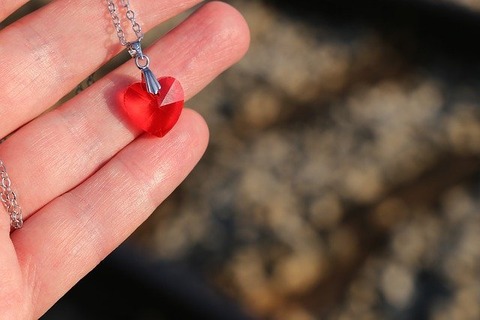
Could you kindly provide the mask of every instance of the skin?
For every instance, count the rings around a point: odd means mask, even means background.
[[[113,71],[77,96],[53,111],[44,112],[83,79],[123,49],[112,30],[104,1],[90,0],[56,0],[0,31],[0,63],[2,70],[0,81],[0,137],[16,132],[0,146],[0,157],[5,163],[24,212],[25,225],[22,229],[11,232],[8,215],[0,210],[0,319],[38,319],[65,293],[133,232],[182,181],[199,161],[208,143],[208,129],[201,116],[186,108],[175,127],[161,139],[144,134],[129,125],[118,110],[117,96],[131,83],[138,81],[140,73],[131,61]],[[249,42],[248,28],[242,16],[232,7],[220,2],[209,2],[198,9],[182,23],[146,50],[152,61],[151,69],[175,77],[182,83],[187,98],[192,97],[223,71],[239,60],[246,52]],[[145,0],[132,3],[145,31],[197,4],[197,0]],[[4,19],[27,0],[3,0],[0,4],[0,20]]]

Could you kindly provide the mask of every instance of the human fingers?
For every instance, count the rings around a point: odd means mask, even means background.
[[[6,135],[32,119],[54,104],[77,84],[122,49],[114,32],[105,1],[91,0],[77,1],[57,0],[15,22],[0,32],[0,43],[9,45],[0,45],[0,65],[2,65],[2,77],[0,77],[0,118],[2,122],[0,129],[0,138]],[[183,11],[201,1],[199,0],[149,0],[147,1],[136,1],[134,5],[139,19],[143,24],[143,30],[147,31],[157,24]]]
[[[185,110],[178,123],[167,136],[161,140],[144,134],[121,151],[103,167],[79,186],[57,198],[39,211],[26,223],[21,231],[13,233],[12,238],[26,278],[31,279],[29,286],[37,291],[33,317],[38,318],[61,296],[96,265],[138,227],[158,205],[172,192],[191,170],[198,161],[206,148],[208,137],[207,127],[200,116],[190,110]]]
[[[128,62],[61,107],[36,119],[22,128],[0,146],[0,154],[5,163],[9,164],[9,173],[22,204],[25,220],[34,212],[59,195],[74,187],[97,170],[100,166],[132,140],[138,132],[128,126],[120,113],[117,98],[118,94],[138,76],[139,72],[132,63]],[[152,46],[148,53],[152,61],[152,69],[157,70],[163,74],[175,76],[183,84],[187,97],[191,97],[244,54],[248,46],[248,29],[242,17],[230,6],[217,2],[211,2],[201,8],[184,22]]]

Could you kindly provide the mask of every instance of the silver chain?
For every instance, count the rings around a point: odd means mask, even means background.
[[[7,212],[10,216],[11,223],[11,227],[15,229],[20,229],[23,225],[22,210],[17,201],[17,196],[15,192],[11,188],[11,181],[7,173],[4,163],[0,159],[0,198]]]
[[[126,47],[129,53],[134,60],[138,69],[140,69],[143,75],[143,80],[146,86],[146,90],[148,93],[157,95],[161,88],[159,81],[149,67],[150,63],[149,57],[143,53],[141,42],[144,36],[141,26],[136,20],[135,13],[131,8],[129,0],[106,0],[107,5],[116,33],[121,44]],[[122,25],[120,15],[115,1],[119,1],[120,5],[124,8],[126,17],[130,22],[137,39],[134,41],[127,41]]]
[[[120,42],[123,46],[128,46],[130,42],[126,40],[126,36],[121,24],[120,14],[114,0],[106,0],[108,9],[111,16],[114,27],[117,35]],[[136,36],[136,41],[141,41],[144,36],[141,26],[136,20],[136,14],[132,9],[130,5],[129,0],[119,0],[120,4],[126,11],[126,18],[131,22],[132,28]]]

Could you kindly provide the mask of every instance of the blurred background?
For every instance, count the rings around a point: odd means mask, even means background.
[[[135,234],[52,308],[42,319],[267,319],[290,320],[337,319],[480,319],[480,59],[480,0],[366,0],[278,1],[230,0],[247,18],[253,36],[248,55],[187,104],[201,113],[210,125],[211,141],[207,153],[193,173]],[[126,53],[80,85],[77,92],[128,57]],[[148,37],[158,36],[180,21],[185,15],[162,25]],[[30,1],[18,16],[49,1]]]

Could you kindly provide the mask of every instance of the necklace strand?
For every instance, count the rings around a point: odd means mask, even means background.
[[[23,225],[22,211],[17,201],[17,195],[11,188],[11,181],[7,173],[4,163],[0,159],[0,199],[4,206],[10,216],[11,223],[11,227],[15,229],[20,229]]]
[[[136,36],[136,40],[131,42],[127,41],[126,38],[125,33],[121,25],[121,21],[119,12],[114,0],[106,0],[107,6],[115,29],[119,40],[122,45],[126,47],[129,53],[134,60],[137,68],[141,70],[146,87],[147,92],[157,95],[161,88],[159,81],[149,67],[150,63],[149,57],[143,53],[141,42],[144,36],[141,26],[136,20],[135,13],[131,8],[129,0],[118,0],[125,11],[126,18],[130,21],[133,30]]]
[[[106,0],[108,9],[111,16],[114,27],[118,38],[120,42],[123,46],[129,46],[130,42],[127,41],[124,30],[123,30],[119,12],[117,6],[113,0]],[[136,41],[141,41],[144,36],[141,26],[136,20],[136,14],[132,9],[130,5],[129,0],[120,0],[120,4],[126,11],[126,18],[130,21],[131,25],[136,37]]]

